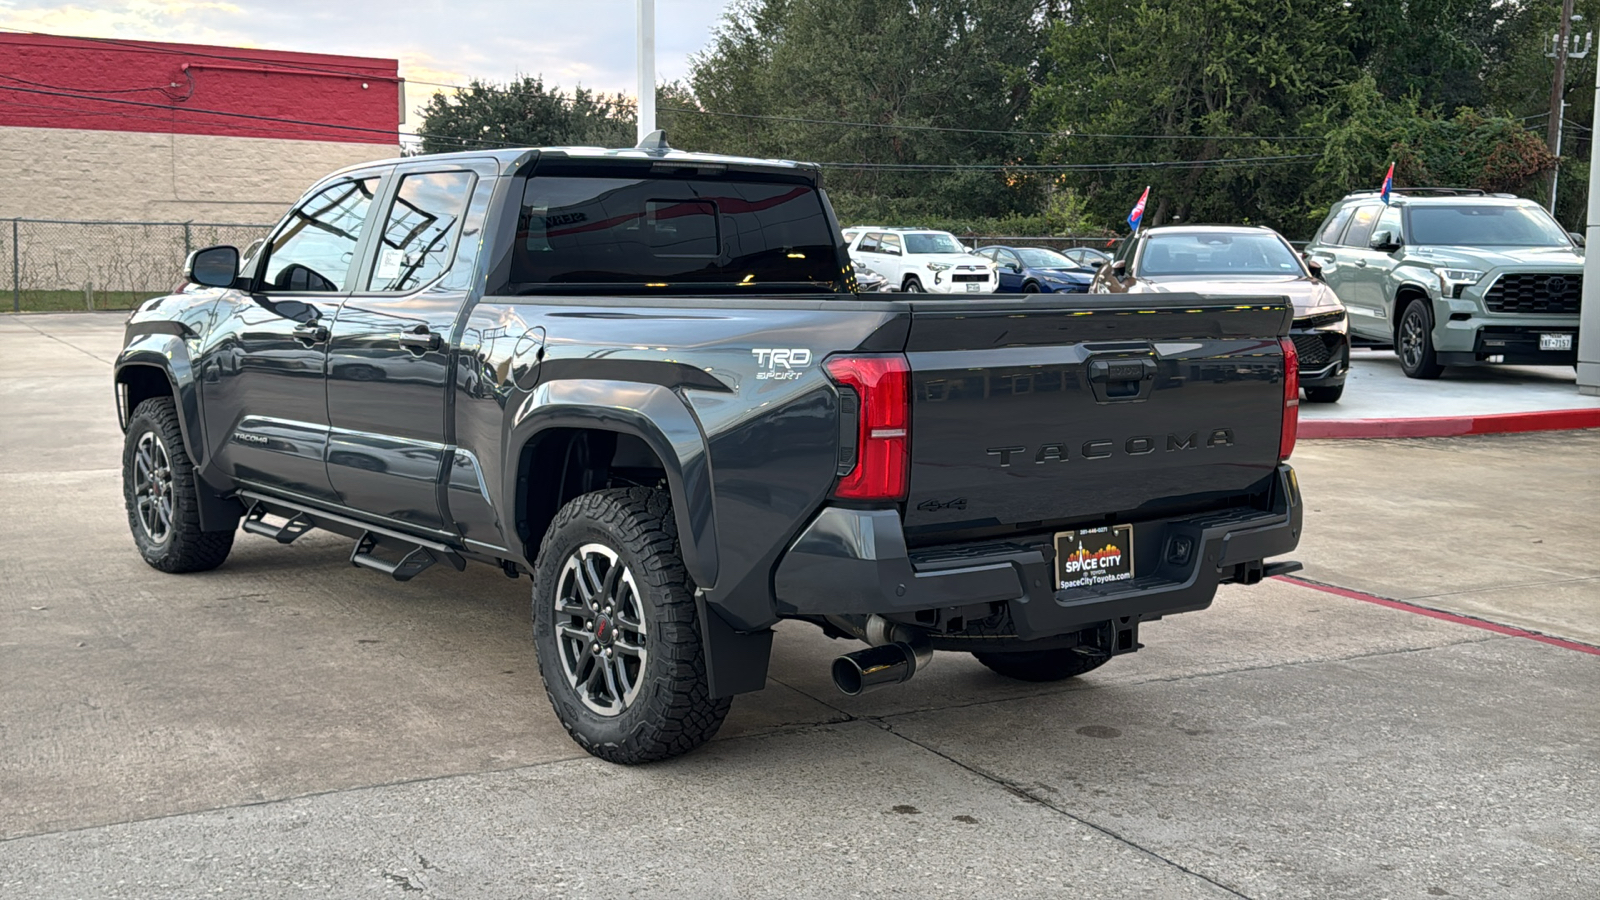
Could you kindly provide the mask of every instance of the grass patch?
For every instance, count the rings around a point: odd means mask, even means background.
[[[10,313],[17,310],[17,302],[20,298],[20,312],[108,310],[131,310],[144,301],[160,294],[152,291],[135,292],[123,291],[94,291],[87,300],[83,290],[24,290],[18,295],[11,291],[0,292],[0,311]]]

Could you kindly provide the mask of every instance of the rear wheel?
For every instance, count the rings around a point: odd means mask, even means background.
[[[906,292],[924,292],[924,288],[918,276],[907,276],[901,289]]]
[[[184,448],[175,402],[169,396],[144,400],[133,412],[128,425],[123,456],[123,489],[130,530],[141,555],[150,566],[167,573],[185,573],[211,570],[222,564],[230,553],[235,531],[203,531],[200,523],[198,490],[193,467]]]
[[[1306,398],[1309,402],[1320,403],[1333,403],[1338,401],[1341,397],[1344,389],[1344,385],[1336,386],[1305,387]]]
[[[1445,368],[1438,363],[1431,335],[1432,327],[1432,317],[1426,301],[1420,298],[1412,300],[1405,310],[1397,328],[1395,346],[1404,372],[1408,377],[1420,379],[1437,379]]]
[[[1086,673],[1100,667],[1110,660],[1111,656],[1082,654],[1072,647],[1046,650],[1003,652],[990,652],[974,651],[973,656],[981,663],[998,674],[1015,679],[1033,682],[1049,682],[1062,680]]]
[[[615,763],[636,764],[674,757],[700,746],[715,734],[731,706],[731,698],[710,698],[694,595],[695,588],[683,566],[670,501],[663,491],[643,488],[601,490],[574,499],[559,512],[545,536],[535,569],[533,595],[534,637],[546,691],[555,712],[572,738],[591,754]]]

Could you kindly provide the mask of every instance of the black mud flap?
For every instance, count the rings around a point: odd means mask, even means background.
[[[695,598],[710,694],[713,699],[760,691],[765,688],[773,636],[771,629],[752,632],[738,632],[707,604],[703,591],[696,591]]]

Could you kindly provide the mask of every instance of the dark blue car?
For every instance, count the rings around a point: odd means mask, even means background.
[[[993,260],[997,265],[998,282],[997,293],[1054,293],[1061,292],[1086,293],[1096,271],[1093,265],[1077,262],[1054,250],[1030,247],[989,246],[976,250],[976,254]]]

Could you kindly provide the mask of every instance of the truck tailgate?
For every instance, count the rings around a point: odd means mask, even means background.
[[[1284,357],[1278,340],[1289,328],[1293,308],[1285,298],[1208,298],[1191,294],[1058,298],[1050,296],[914,301],[906,351],[912,375],[911,464],[905,524],[912,542],[927,543],[953,531],[1031,529],[1074,523],[1110,523],[1202,508],[1249,493],[1275,470],[1284,405]]]

